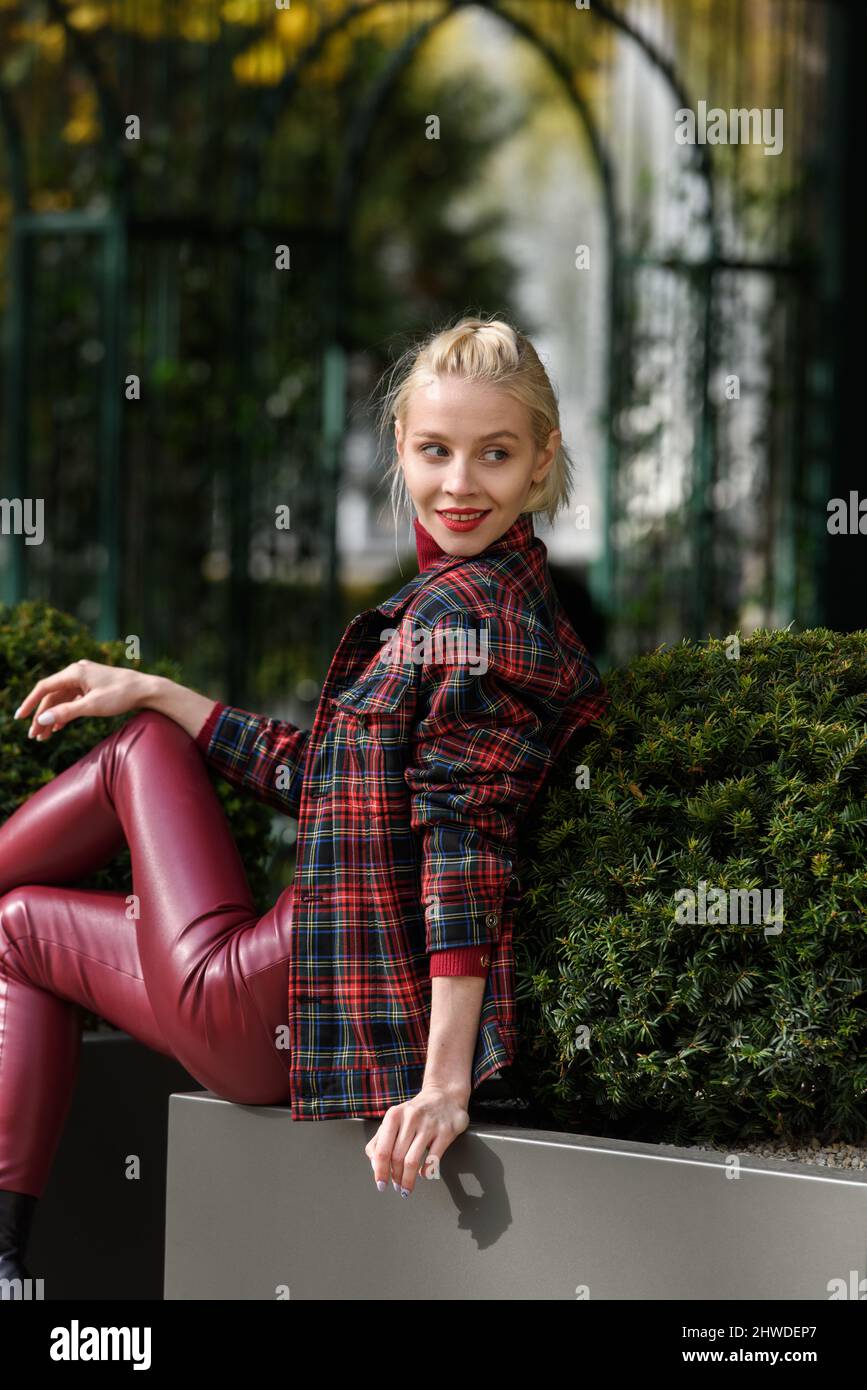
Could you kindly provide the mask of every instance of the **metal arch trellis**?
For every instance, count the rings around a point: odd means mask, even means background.
[[[408,63],[437,27],[448,21],[457,10],[464,7],[465,0],[455,0],[443,13],[414,30],[395,53],[351,123],[352,135],[346,147],[336,181],[335,210],[337,265],[330,281],[334,287],[334,342],[342,343],[344,322],[349,312],[348,277],[345,273],[351,237],[352,210],[357,206],[356,194],[361,184],[364,151]],[[535,46],[546,58],[565,87],[569,99],[584,126],[594,163],[602,183],[609,245],[609,298],[612,326],[618,321],[616,298],[619,233],[611,163],[587,104],[575,86],[568,68],[552,48],[516,16],[496,11],[515,31]],[[336,473],[329,493],[333,496],[336,486]]]
[[[621,453],[617,415],[628,395],[630,365],[623,312],[633,265],[654,264],[697,277],[702,293],[699,414],[691,473],[691,548],[694,578],[691,635],[702,635],[713,579],[713,548],[707,542],[713,515],[710,503],[714,464],[715,409],[710,393],[715,285],[719,270],[768,268],[752,263],[741,268],[722,258],[715,203],[713,170],[709,148],[698,143],[692,152],[706,190],[707,249],[700,261],[691,263],[630,255],[622,243],[613,186],[612,162],[567,62],[531,26],[532,9],[520,0],[453,0],[441,13],[411,32],[366,96],[346,144],[335,190],[334,236],[327,246],[329,305],[325,315],[322,358],[323,532],[328,590],[333,596],[336,565],[334,501],[345,415],[345,282],[351,194],[358,181],[360,165],[353,157],[363,131],[372,131],[404,69],[432,30],[463,9],[475,7],[489,11],[535,47],[562,82],[584,127],[601,184],[609,242],[606,502],[603,529],[606,545],[599,571],[600,597],[610,599],[614,589],[618,551],[609,541]],[[103,143],[109,162],[112,203],[107,217],[75,216],[75,229],[99,232],[103,238],[103,282],[108,348],[105,355],[106,399],[114,404],[102,417],[100,533],[109,562],[100,577],[100,635],[114,635],[119,594],[115,538],[120,478],[120,405],[111,375],[122,343],[129,226],[129,166],[122,153],[120,113],[106,73],[85,33],[70,25],[62,0],[48,0],[49,10],[63,26],[75,54],[97,94]],[[32,231],[73,225],[68,214],[31,214],[23,146],[11,105],[0,88],[0,117],[9,159],[14,211],[11,244],[12,285],[7,323],[7,439],[10,444],[9,479],[22,485],[27,450],[21,356],[9,344],[26,339],[28,300],[26,289]],[[279,83],[260,96],[238,164],[238,206],[253,208],[270,136],[291,105],[306,67],[320,57],[332,37],[375,9],[393,6],[396,0],[351,4],[318,30]],[[640,49],[684,107],[693,104],[675,65],[637,27],[603,0],[595,0],[592,11]],[[233,532],[233,569],[244,567],[246,538],[236,520]],[[16,597],[24,590],[18,547],[7,583]],[[247,290],[242,266],[236,284],[239,309],[243,314]],[[244,500],[243,457],[233,479]],[[251,236],[264,229],[262,219],[249,223]],[[334,603],[324,604],[326,618],[335,614]]]
[[[342,383],[345,377],[341,329],[347,312],[345,263],[349,236],[348,207],[359,181],[360,154],[403,71],[430,34],[464,8],[487,9],[538,50],[562,83],[586,133],[595,168],[601,181],[608,237],[608,341],[607,430],[602,557],[596,571],[597,594],[604,607],[610,604],[614,589],[616,552],[610,537],[618,468],[617,410],[626,374],[622,308],[626,295],[627,261],[620,240],[611,162],[586,102],[576,87],[571,70],[556,51],[528,23],[497,0],[450,0],[441,13],[412,31],[377,82],[361,110],[346,149],[336,191],[337,258],[328,282],[341,290],[332,297],[330,348],[326,370],[333,378],[327,395],[342,413]],[[700,394],[702,409],[691,502],[695,584],[693,590],[692,630],[696,636],[703,631],[708,593],[712,585],[711,548],[707,542],[711,524],[710,489],[712,485],[714,418],[709,392],[714,267],[721,262],[711,161],[707,146],[696,144],[694,156],[706,188],[708,241]],[[406,0],[377,0],[352,4],[319,30],[278,84],[261,102],[258,124],[250,137],[241,165],[250,182],[267,146],[266,131],[272,131],[290,106],[305,67],[320,58],[329,41],[361,17]],[[608,4],[595,0],[593,11],[636,44],[666,82],[682,107],[691,105],[689,95],[673,63],[651,41]],[[330,417],[324,423],[324,471],[328,499],[333,497],[338,468],[337,451],[343,423]],[[334,554],[333,502],[328,533]],[[333,582],[337,558],[329,570]],[[563,7],[569,7],[569,0],[558,0]]]
[[[613,424],[617,374],[621,255],[618,211],[615,197],[612,164],[588,105],[574,83],[571,71],[560,55],[525,22],[512,13],[501,10],[492,5],[491,10],[544,57],[562,84],[586,134],[593,164],[602,187],[608,245],[609,362],[607,419],[609,447],[606,480],[610,477],[615,465]],[[353,124],[352,146],[346,150],[342,168],[337,180],[336,213],[339,240],[346,246],[349,242],[350,209],[356,206],[355,195],[361,181],[363,150],[406,65],[422,42],[459,9],[465,7],[466,0],[456,0],[446,12],[414,32],[396,54]],[[606,543],[602,553],[600,594],[604,602],[609,597],[612,581],[610,570],[614,550]],[[610,502],[606,500],[606,516],[610,515]],[[603,518],[603,534],[607,536],[608,529]]]
[[[609,243],[609,291],[608,452],[606,474],[606,502],[603,530],[607,542],[617,467],[616,410],[623,368],[619,336],[623,267],[610,160],[568,66],[526,21],[494,0],[481,0],[479,7],[489,10],[538,49],[563,84],[585,129],[602,186]],[[97,54],[80,30],[70,24],[62,0],[48,0],[49,10],[62,27],[96,91],[114,201],[106,227],[105,260],[107,329],[111,338],[120,343],[128,215],[129,167],[121,152],[121,113]],[[345,215],[347,192],[356,184],[352,154],[359,141],[350,139],[337,187],[337,236],[329,281],[334,291],[324,358],[323,406],[325,536],[330,597],[323,611],[332,614],[335,567],[333,498],[344,409],[342,384],[346,374],[341,340],[346,304],[337,287],[345,283],[344,272],[348,220]],[[260,101],[259,121],[239,164],[244,203],[257,186],[266,143],[265,128],[272,130],[298,88],[300,76],[336,34],[376,7],[393,5],[396,0],[377,0],[376,4],[353,4],[320,29],[278,86]],[[119,494],[120,433],[119,404],[110,390],[105,397],[115,402],[104,423],[101,477],[101,536],[108,561],[101,579],[100,625],[104,636],[115,630],[118,599],[117,557],[113,537]],[[369,97],[357,129],[361,135],[371,129],[411,56],[433,29],[475,0],[456,0],[410,35]],[[594,11],[640,47],[682,101],[687,100],[681,83],[667,58],[623,17],[604,3],[597,3]],[[707,183],[709,220],[712,249],[716,241],[712,185],[707,150],[697,146],[699,161]],[[604,597],[609,596],[613,580],[614,549],[606,542],[602,567]],[[234,568],[244,567],[244,541],[235,527]],[[243,500],[242,468],[235,472],[235,498]],[[704,574],[705,546],[697,544],[698,574]],[[109,369],[115,358],[111,342],[104,358]],[[244,284],[239,285],[239,307],[243,310]],[[13,586],[20,589],[21,575],[13,576]],[[700,483],[695,494],[703,498],[706,489]],[[21,447],[9,451],[20,460]],[[703,448],[701,457],[710,458],[710,449]]]

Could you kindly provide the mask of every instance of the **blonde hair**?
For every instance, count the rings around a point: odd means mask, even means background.
[[[396,530],[400,504],[412,515],[412,505],[394,442],[393,425],[398,419],[405,428],[408,405],[413,392],[441,375],[451,374],[463,379],[499,386],[527,408],[533,441],[537,448],[546,447],[550,430],[559,429],[559,408],[556,394],[547,373],[529,339],[501,318],[465,317],[455,324],[432,333],[425,339],[407,348],[382,381],[389,381],[378,409],[378,432],[381,453],[385,457],[394,449],[387,472],[391,477],[390,495]],[[561,442],[546,476],[530,488],[522,512],[543,512],[551,524],[560,510],[568,505],[572,482],[573,463],[568,450]]]

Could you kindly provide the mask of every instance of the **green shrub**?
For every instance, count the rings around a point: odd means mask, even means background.
[[[86,753],[94,745],[124,723],[132,715],[74,720],[44,744],[27,738],[28,719],[14,720],[14,711],[37,681],[82,658],[117,666],[126,665],[179,680],[183,679],[175,663],[159,660],[150,665],[125,660],[123,641],[99,643],[76,619],[40,601],[26,601],[14,606],[0,605],[0,803],[0,821],[4,822],[23,801]],[[267,887],[268,841],[271,819],[269,809],[236,791],[209,769],[211,780],[225,812],[242,859],[257,909],[263,913],[271,904]],[[131,892],[130,851],[125,847],[111,863],[80,880],[77,886]],[[95,1016],[85,1013],[85,1027],[95,1026]]]
[[[561,1127],[654,1141],[707,1143],[767,1136],[862,1140],[867,1128],[867,1019],[864,978],[867,967],[867,632],[844,635],[820,628],[799,634],[763,630],[740,642],[740,659],[728,659],[721,639],[657,650],[606,678],[613,699],[609,714],[574,740],[540,797],[523,839],[523,896],[516,927],[516,981],[522,1043],[517,1072],[534,1101]],[[696,890],[702,879],[710,889],[783,889],[783,930],[773,924],[676,921],[679,888]],[[588,766],[589,787],[575,787],[578,764]]]

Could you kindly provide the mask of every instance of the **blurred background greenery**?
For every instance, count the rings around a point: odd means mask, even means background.
[[[4,333],[0,389],[3,498],[44,498],[47,538],[33,546],[5,525],[0,540],[2,599],[43,599],[85,623],[101,641],[139,634],[144,661],[179,660],[187,683],[234,703],[308,724],[333,647],[348,617],[397,588],[416,567],[407,527],[394,536],[373,429],[370,390],[407,342],[464,312],[502,313],[535,338],[559,390],[565,437],[578,463],[573,513],[542,534],[575,623],[603,667],[663,642],[765,626],[861,626],[856,537],[828,537],[826,500],[855,486],[854,374],[857,349],[848,283],[854,263],[854,51],[847,7],[832,0],[632,0],[580,9],[569,0],[468,3],[224,0],[0,0],[0,304]],[[675,111],[707,105],[783,111],[784,147],[676,143]],[[278,507],[289,507],[289,527],[274,524]]]

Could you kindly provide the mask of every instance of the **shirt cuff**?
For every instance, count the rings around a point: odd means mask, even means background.
[[[224,703],[216,701],[205,721],[195,738],[195,743],[201,748],[203,752],[207,752],[215,726],[221,714],[227,707]]]
[[[446,976],[471,976],[486,977],[489,971],[491,952],[490,943],[430,952],[430,977]]]

